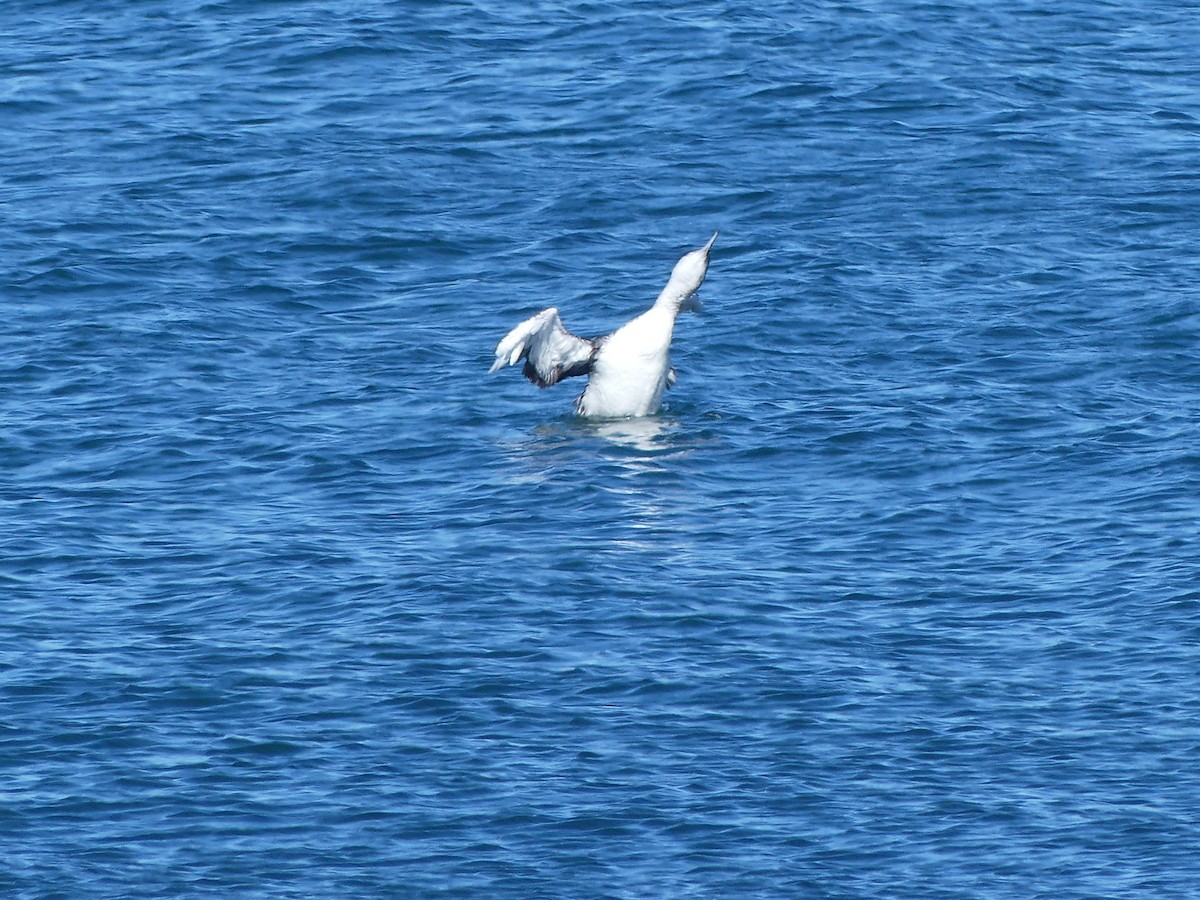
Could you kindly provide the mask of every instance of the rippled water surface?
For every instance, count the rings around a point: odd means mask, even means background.
[[[1200,879],[1200,230],[1200,11],[1191,3],[662,3],[13,1],[0,7],[0,609],[0,891],[7,896],[1064,898],[1193,896]],[[680,379],[657,418],[589,425],[571,414],[579,380],[539,392],[512,370],[486,375],[495,341],[516,321],[552,304],[580,334],[600,334],[648,306],[679,255],[720,229],[700,314],[680,319],[672,357]]]

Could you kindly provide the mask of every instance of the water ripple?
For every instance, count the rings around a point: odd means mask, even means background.
[[[530,10],[506,4],[270,4],[209,0],[87,5],[22,0],[1,11],[0,161],[7,324],[0,338],[0,583],[4,598],[0,762],[8,776],[0,821],[15,838],[0,868],[0,889],[20,898],[68,895],[427,896],[1135,897],[1187,895],[1197,880],[1195,797],[1198,495],[1195,234],[1197,178],[1194,16],[1172,4],[1140,6],[1136,20],[1099,4],[971,8],[962,4],[720,4],[710,10],[584,3]],[[679,253],[720,227],[702,315],[680,319],[672,358],[681,379],[653,422],[585,424],[570,417],[571,385],[544,392],[486,371],[493,342],[519,317],[553,303],[582,334],[601,334],[649,304]]]

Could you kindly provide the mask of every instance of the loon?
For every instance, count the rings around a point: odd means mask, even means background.
[[[718,237],[716,231],[705,245],[684,255],[676,264],[668,281],[652,307],[610,334],[592,339],[583,339],[565,330],[556,307],[548,308],[517,325],[498,343],[490,373],[525,359],[523,374],[538,387],[549,387],[570,376],[588,375],[588,384],[575,403],[579,415],[590,418],[626,418],[648,416],[658,411],[665,389],[675,384],[676,376],[668,357],[676,317],[681,310],[701,308],[695,295],[705,278],[712,246]]]

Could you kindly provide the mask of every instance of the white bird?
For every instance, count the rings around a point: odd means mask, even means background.
[[[555,307],[548,308],[517,325],[498,343],[491,373],[525,359],[523,374],[540,387],[548,387],[569,376],[588,375],[588,384],[576,402],[576,410],[582,416],[600,418],[642,417],[658,411],[664,391],[676,382],[675,373],[670,364],[669,353],[676,317],[681,310],[701,308],[695,296],[706,275],[710,252],[717,236],[715,232],[705,245],[684,255],[676,264],[669,279],[652,307],[607,336],[591,339],[580,338],[566,330]]]

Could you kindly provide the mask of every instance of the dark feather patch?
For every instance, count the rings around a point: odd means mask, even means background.
[[[529,381],[541,388],[545,388],[555,384],[561,379],[561,367],[556,367],[547,372],[545,378],[543,378],[531,361],[527,358],[523,367],[523,374]]]
[[[568,366],[556,365],[546,371],[539,371],[530,358],[526,358],[522,371],[525,377],[531,382],[542,388],[553,386],[564,378],[590,374],[599,344],[599,340],[592,340],[592,352],[585,358],[576,361]]]

